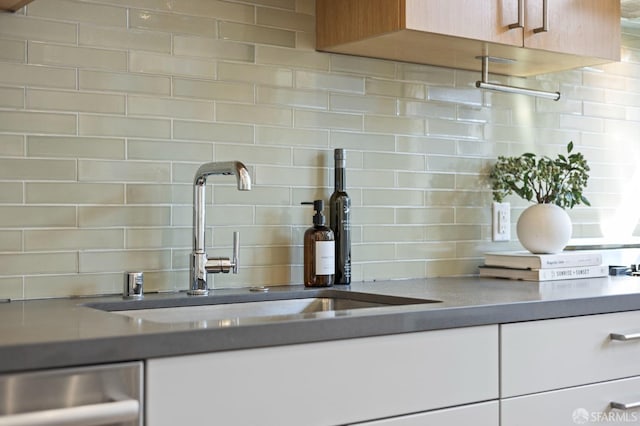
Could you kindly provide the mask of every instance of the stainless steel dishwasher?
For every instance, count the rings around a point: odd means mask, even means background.
[[[73,426],[112,425],[141,426],[143,422],[143,362],[132,363],[112,364],[95,366],[0,375],[0,426]]]

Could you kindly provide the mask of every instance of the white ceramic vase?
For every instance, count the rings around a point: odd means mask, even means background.
[[[564,209],[553,204],[534,204],[523,211],[517,222],[517,235],[520,242],[524,248],[533,253],[542,254],[551,254],[561,252],[566,246],[572,234],[572,225],[570,217]]]

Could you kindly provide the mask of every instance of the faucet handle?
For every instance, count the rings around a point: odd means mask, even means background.
[[[233,235],[233,254],[232,263],[233,273],[236,274],[238,273],[239,261],[239,232],[234,230]]]

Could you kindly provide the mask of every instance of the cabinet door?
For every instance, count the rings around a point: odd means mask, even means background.
[[[405,17],[405,25],[407,29],[453,36],[517,46],[522,46],[523,38],[523,32],[522,28],[509,29],[509,25],[517,22],[518,16],[517,0],[405,0],[405,11],[401,15]]]
[[[496,399],[498,395],[498,326],[477,327],[435,331],[225,352],[148,360],[146,374],[146,417],[149,424],[155,426],[187,424],[191,426],[215,424],[229,426],[266,425],[289,426],[323,426],[353,423]]]
[[[463,425],[484,426],[499,426],[499,403],[495,401],[485,403],[468,405],[405,416],[396,417],[382,420],[362,423],[357,424],[360,426],[459,426]]]
[[[609,0],[526,0],[526,6],[524,41],[525,47],[556,52],[610,59],[616,61],[620,59],[620,2]],[[535,33],[534,29],[543,27],[543,1],[548,1],[548,31]]]

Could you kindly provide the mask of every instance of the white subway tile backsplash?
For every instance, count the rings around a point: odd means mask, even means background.
[[[125,8],[93,3],[81,2],[70,0],[49,0],[43,2],[39,1],[29,5],[27,12],[28,16],[33,16],[64,21],[69,21],[89,23],[99,25],[125,27],[127,23],[127,11]]]
[[[125,95],[93,93],[86,93],[74,91],[64,91],[33,89],[27,89],[26,100],[27,108],[43,110],[54,110],[98,113],[125,114]]]
[[[206,187],[206,237],[210,255],[229,256],[233,230],[241,230],[243,274],[212,279],[215,287],[301,283],[302,279],[302,238],[313,213],[299,202],[328,198],[333,190],[333,148],[347,149],[347,190],[352,199],[353,281],[475,274],[485,252],[498,247],[490,241],[490,193],[486,172],[498,155],[517,155],[526,151],[555,156],[571,139],[589,161],[592,173],[587,195],[594,206],[572,209],[575,236],[600,236],[600,223],[621,208],[638,154],[630,143],[640,128],[640,56],[629,46],[621,63],[546,75],[526,79],[492,76],[496,81],[563,92],[559,103],[474,89],[478,73],[315,51],[315,0],[37,0],[19,14],[0,14],[0,297],[27,298],[120,293],[123,270],[144,270],[147,289],[185,290],[191,242],[193,181],[195,171],[204,162],[238,160],[247,164],[254,184],[251,192],[239,192],[232,177],[211,176]],[[527,204],[514,198],[511,211],[515,218]],[[502,249],[519,249],[515,238]]]
[[[286,30],[262,26],[250,25],[239,23],[221,21],[218,23],[219,31],[219,37],[223,39],[232,40],[240,42],[245,42],[294,48],[296,44],[295,32],[290,30]]]
[[[129,53],[129,71],[134,72],[153,74],[178,75],[189,76],[215,78],[216,67],[216,63],[211,60],[200,59],[181,57],[152,53],[134,51]]]
[[[363,167],[370,170],[375,169],[409,170],[416,171],[424,171],[426,164],[426,157],[422,155],[385,153],[365,152],[363,155]]]
[[[154,76],[126,73],[117,73],[101,71],[79,70],[79,89],[84,90],[109,91],[135,93],[140,93],[156,95],[170,95],[171,91],[171,78],[166,76]]]
[[[397,108],[397,101],[392,98],[379,98],[372,96],[355,96],[336,94],[330,94],[330,109],[334,111],[350,111],[384,115],[395,115]]]
[[[126,161],[78,160],[78,180],[88,182],[169,182],[171,178],[170,162]]]
[[[364,130],[368,132],[395,134],[402,134],[425,135],[425,120],[418,118],[398,117],[376,116],[369,115],[364,117]]]
[[[258,7],[256,11],[256,24],[261,25],[297,31],[302,31],[311,32],[315,31],[315,17],[307,14],[300,13],[272,8]]]
[[[328,128],[333,129],[361,131],[363,126],[362,121],[363,117],[359,114],[346,114],[329,112],[325,112],[301,110],[296,110],[294,113],[294,123],[295,127],[324,129]]]
[[[7,206],[0,205],[0,222],[3,228],[48,228],[71,227],[76,226],[76,207],[70,206]]]
[[[23,201],[23,184],[20,182],[0,182],[0,203],[13,204],[21,204]]]
[[[173,142],[150,140],[130,140],[127,145],[127,158],[134,160],[155,160],[178,161],[206,162],[213,160],[213,145],[210,143]]]
[[[122,117],[102,115],[93,115],[81,114],[79,117],[79,135],[84,136],[103,136],[112,137],[112,136],[169,139],[171,136],[171,124],[170,120]]]
[[[125,51],[121,50],[112,50],[70,46],[57,45],[37,42],[29,42],[28,51],[29,64],[60,65],[83,68],[88,68],[118,71],[124,71],[127,67],[127,56]]]
[[[125,143],[124,139],[112,138],[97,138],[68,136],[64,137],[52,136],[30,136],[27,137],[27,156],[32,157],[82,158],[118,159],[125,160]]]
[[[82,228],[101,228],[124,227],[155,226],[170,226],[170,208],[166,206],[80,206],[78,209],[78,226]]]
[[[105,273],[115,271],[119,271],[123,272],[135,270],[149,271],[166,270],[171,269],[171,250],[120,250],[118,251],[91,251],[79,253],[79,273]]]
[[[69,252],[61,252],[59,253],[30,253],[8,254],[0,254],[0,269],[6,275],[31,275],[46,274],[69,273],[78,272],[77,254]]]
[[[140,10],[130,9],[129,16],[129,28],[159,31],[165,31],[171,33],[178,33],[199,35],[211,37],[215,36],[215,21],[212,19],[192,16],[152,12],[148,10]]]
[[[20,109],[24,108],[24,91],[22,88],[0,87],[0,108],[11,108]]]
[[[326,92],[273,87],[266,87],[262,86],[257,88],[257,94],[256,99],[257,103],[279,105],[326,110],[328,105],[328,96]]]
[[[256,131],[255,140],[257,144],[272,145],[300,146],[307,147],[326,147],[328,144],[329,132],[326,130],[311,130],[305,129],[285,128],[261,126],[256,126]]]
[[[164,184],[144,183],[138,184],[129,182],[126,186],[126,204],[138,204],[142,205],[149,204],[191,204],[193,200],[192,186],[185,184]]]
[[[30,112],[0,111],[0,129],[9,132],[23,132],[53,134],[67,134],[71,135],[76,133],[76,115],[72,114],[42,113]]]
[[[424,84],[401,82],[394,80],[384,80],[372,78],[367,78],[365,82],[365,94],[388,96],[391,96],[399,98],[422,99],[426,99],[426,89]]]
[[[315,51],[314,49],[308,51],[297,49],[293,51],[291,49],[273,46],[259,45],[256,48],[256,63],[262,64],[294,67],[328,71],[330,65],[329,56]]]
[[[223,100],[242,102],[252,102],[254,98],[254,89],[251,84],[241,83],[233,83],[207,80],[189,79],[175,77],[173,80],[173,95],[179,97],[186,97],[197,98],[205,100]]]
[[[278,147],[268,147],[249,145],[217,144],[215,148],[215,158],[220,161],[238,159],[242,159],[246,164],[257,165],[263,164],[270,165],[290,166],[292,162],[291,149]]]
[[[24,237],[25,245],[25,251],[54,251],[77,250],[108,249],[120,249],[124,248],[124,229],[62,229],[60,230],[27,230]]]
[[[23,232],[18,230],[2,230],[0,233],[0,253],[5,252],[18,252],[22,251]]]
[[[16,15],[4,14],[0,14],[0,36],[4,37],[52,42],[74,44],[77,40],[77,24],[64,22],[58,22],[47,19],[34,19]]]
[[[253,126],[241,124],[210,123],[202,122],[178,121],[174,120],[173,125],[173,138],[179,139],[214,142],[225,142],[252,143],[254,131]]]
[[[65,181],[75,180],[77,176],[76,173],[76,160],[70,160],[29,159],[14,158],[0,159],[0,180],[7,180],[19,181],[40,180]]]
[[[365,81],[363,77],[309,71],[303,70],[295,72],[295,86],[299,88],[323,90],[328,90],[338,92],[347,92],[351,93],[364,94]]]
[[[7,157],[17,157],[24,156],[24,137],[20,135],[4,135],[0,134],[0,156]]]
[[[182,35],[175,35],[173,38],[173,54],[180,56],[188,56],[221,59],[236,61],[253,62],[255,57],[255,48],[252,44],[234,42],[225,40],[221,40],[202,37]]]
[[[265,125],[285,126],[286,127],[292,126],[292,120],[293,114],[291,108],[271,107],[255,105],[246,105],[227,103],[216,103],[216,120],[222,122],[232,122]]]
[[[119,49],[131,49],[167,53],[171,53],[171,37],[168,33],[153,31],[136,31],[113,27],[101,27],[92,25],[80,24],[78,34],[78,45],[85,46],[110,48]]]
[[[113,184],[73,183],[51,182],[36,183],[26,182],[25,187],[26,204],[75,204],[79,205],[84,204],[121,204],[124,200],[124,184]]]
[[[12,63],[0,62],[0,75],[2,75],[2,84],[9,85],[25,85],[37,87],[50,87],[75,89],[76,85],[76,70],[68,68],[58,68]]]
[[[272,85],[277,86],[292,87],[293,83],[293,71],[286,68],[280,68],[269,66],[250,64],[223,62],[218,63],[218,79],[226,81],[238,81],[249,82],[258,85]]]
[[[446,242],[434,242],[430,243],[415,243],[399,244],[397,245],[396,254],[398,258],[403,259],[428,260],[435,259],[452,259],[456,257],[456,247],[454,243]]]
[[[165,98],[134,96],[128,96],[127,101],[127,113],[130,115],[184,118],[182,119],[213,120],[214,114],[214,103],[210,101],[199,101]]]
[[[17,40],[7,40],[0,39],[0,60],[11,62],[25,62],[26,54],[26,46],[25,42]]]

